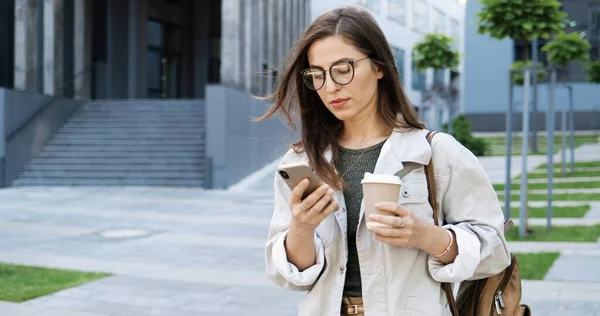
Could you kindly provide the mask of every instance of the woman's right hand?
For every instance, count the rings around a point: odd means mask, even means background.
[[[291,226],[300,230],[313,232],[316,228],[328,215],[337,210],[339,206],[333,197],[334,191],[325,183],[309,195],[302,201],[302,197],[309,184],[309,179],[305,179],[300,181],[292,191],[290,202],[292,213],[292,219]]]

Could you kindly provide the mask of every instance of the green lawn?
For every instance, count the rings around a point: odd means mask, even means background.
[[[600,181],[584,182],[562,183],[554,183],[553,186],[554,189],[577,189],[596,188],[600,188]],[[529,183],[528,187],[530,190],[539,189],[547,189],[548,187],[547,183]],[[511,190],[520,190],[520,180],[513,180],[511,184]],[[503,191],[505,188],[505,184],[494,184],[493,186],[496,191]]]
[[[506,155],[506,137],[502,136],[496,137],[487,137],[483,138],[490,144],[491,155],[494,156]],[[575,149],[583,144],[598,143],[598,136],[594,135],[575,135]],[[512,142],[512,155],[520,155],[522,147],[522,136],[514,136]],[[541,155],[547,153],[547,140],[546,136],[538,136],[538,154]],[[562,140],[560,135],[556,134],[554,138],[554,153],[559,152],[561,148],[561,144]],[[527,151],[531,154],[534,154],[531,150]]]
[[[581,167],[580,168],[600,167],[600,161],[593,161],[591,162],[576,162],[575,164],[575,168]],[[542,164],[536,169],[547,169],[547,164]],[[555,168],[559,168],[561,167],[561,163],[556,163],[554,164]]]
[[[22,302],[34,298],[46,295],[68,288],[80,285],[110,275],[103,273],[91,273],[67,270],[63,270],[33,267],[0,263],[0,301]]]
[[[585,216],[592,206],[589,205],[580,205],[582,206],[566,207],[553,207],[552,211],[553,217],[562,218],[581,218]],[[529,207],[529,218],[546,218],[547,214],[547,207]],[[518,218],[520,213],[520,208],[511,208],[511,218]]]
[[[515,254],[518,259],[519,263],[519,269],[520,275],[522,279],[531,280],[543,280],[545,276],[551,267],[554,262],[559,256],[560,254],[556,252],[549,252],[545,253],[517,253]]]
[[[562,227],[556,226],[549,232],[547,231],[545,226],[529,226],[529,228],[533,230],[533,233],[528,235],[523,239],[519,239],[519,228],[515,225],[510,231],[506,233],[506,239],[509,241],[539,241],[562,242],[596,242],[600,236],[600,225],[590,226],[576,226]]]
[[[560,172],[555,172],[554,174],[554,178],[568,178],[591,177],[600,177],[600,171],[579,171],[575,170],[574,172],[568,172],[564,175]],[[529,173],[528,176],[529,179],[544,179],[548,178],[548,174],[540,173]],[[516,179],[520,179],[521,177],[520,175],[515,178]]]
[[[600,194],[596,193],[567,193],[565,194],[553,194],[553,201],[580,201],[584,202],[589,201],[600,201]],[[528,201],[547,201],[548,197],[546,194],[528,194]],[[511,197],[511,201],[520,201],[520,196],[514,193]],[[504,201],[504,195],[499,193],[498,198],[500,201]]]

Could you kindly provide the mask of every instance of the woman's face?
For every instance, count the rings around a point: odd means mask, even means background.
[[[353,45],[349,43],[339,36],[331,36],[316,41],[308,48],[308,59],[311,69],[310,73],[305,73],[304,79],[312,78],[313,87],[317,88],[322,84],[321,88],[317,92],[323,103],[339,120],[350,121],[374,115],[376,111],[378,82],[383,76],[383,72],[375,69],[370,59]],[[352,66],[354,70],[354,75],[352,79]],[[322,70],[326,70],[324,78]]]

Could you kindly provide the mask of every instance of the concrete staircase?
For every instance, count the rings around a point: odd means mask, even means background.
[[[162,101],[136,100],[134,101],[115,101],[91,102],[84,105],[72,116],[34,160],[25,169],[21,176],[13,182],[13,186],[42,185],[136,185],[163,186],[204,186],[205,160],[204,100],[174,100]]]

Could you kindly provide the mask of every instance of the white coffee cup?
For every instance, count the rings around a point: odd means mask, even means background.
[[[375,204],[381,202],[398,202],[401,187],[402,183],[399,177],[394,175],[373,174],[368,172],[366,172],[361,182],[363,190],[363,195],[364,209],[367,227],[371,227],[375,226],[380,227],[388,227],[390,226],[377,222],[372,222],[368,220],[369,215],[374,213],[394,216],[396,214],[376,209]]]

